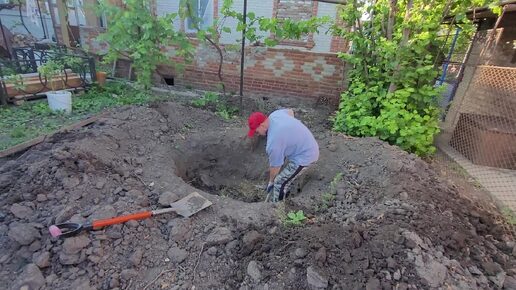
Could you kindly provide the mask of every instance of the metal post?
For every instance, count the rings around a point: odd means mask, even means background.
[[[240,99],[240,106],[242,112],[243,91],[244,70],[245,50],[245,38],[246,28],[247,8],[247,0],[244,0],[243,15],[243,23],[244,27],[242,33],[241,55],[240,79],[240,93],[239,91]]]
[[[0,20],[0,28],[4,42],[4,43],[6,47],[5,47],[8,53],[10,59],[11,57],[12,59],[12,51],[10,51],[10,45],[8,45],[7,39],[5,35],[4,29],[1,21],[1,17]]]
[[[469,60],[470,55],[475,41],[478,39],[479,27],[477,26],[475,33],[469,44],[465,55],[462,61],[462,63],[459,69],[458,75],[456,81],[456,83],[453,88],[450,97],[449,102],[453,101],[454,98],[459,85],[462,81],[467,63]]]
[[[36,0],[37,5],[40,17],[40,19],[42,26],[44,37],[45,40],[47,37],[46,31],[45,27],[46,27],[43,19],[42,12],[40,6],[39,0]]]
[[[462,28],[458,27],[456,28],[456,32],[452,41],[452,43],[446,59],[444,63],[443,69],[443,73],[438,83],[439,86],[442,85],[445,79],[447,72],[447,68],[448,68],[451,57],[454,51],[455,46],[459,35],[461,31],[461,29]]]

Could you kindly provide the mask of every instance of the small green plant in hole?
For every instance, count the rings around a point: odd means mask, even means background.
[[[288,225],[298,226],[302,224],[306,219],[306,216],[305,216],[303,211],[302,210],[298,210],[297,212],[292,211],[288,212],[287,217],[285,221],[285,224]]]
[[[212,92],[206,92],[204,96],[191,102],[193,106],[198,107],[205,107],[211,104],[215,104],[219,102],[219,97],[216,93]]]
[[[238,111],[236,108],[222,104],[220,104],[217,106],[217,110],[216,114],[226,120],[230,120],[231,119],[235,116]]]
[[[342,179],[343,174],[338,172],[330,183],[328,191],[323,193],[322,196],[321,202],[320,204],[316,206],[316,210],[319,211],[324,211],[328,209],[332,204],[335,199],[337,185]]]

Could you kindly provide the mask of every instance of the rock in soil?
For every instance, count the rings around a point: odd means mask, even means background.
[[[327,256],[327,252],[325,247],[321,247],[316,253],[315,255],[315,259],[319,264],[323,264],[326,260]]]
[[[308,284],[311,288],[312,289],[326,289],[328,286],[328,279],[321,274],[320,270],[315,269],[315,268],[311,266],[307,268],[307,272],[306,276]]]
[[[230,241],[232,240],[232,234],[231,230],[225,227],[219,227],[214,229],[206,239],[206,244],[208,245],[212,245],[225,244]]]
[[[172,262],[178,264],[182,262],[187,258],[188,254],[188,252],[184,250],[177,247],[173,247],[169,249],[167,253],[168,256]]]
[[[79,235],[81,236],[69,237],[71,238],[66,238],[63,244],[63,249],[64,253],[69,254],[76,254],[80,252],[83,249],[91,243],[90,239],[85,235]]]
[[[493,276],[497,275],[498,273],[502,271],[502,268],[498,263],[494,262],[484,262],[483,261],[482,266],[487,274]]]
[[[295,251],[295,256],[298,258],[303,258],[307,255],[307,251],[305,249],[301,248],[297,248]]]
[[[40,232],[31,224],[14,222],[9,225],[8,237],[22,245],[29,245],[35,240],[41,237]]]
[[[256,231],[252,231],[248,232],[244,235],[243,240],[244,251],[249,252],[251,252],[257,248],[263,240],[263,236],[259,233]]]
[[[247,274],[252,278],[255,283],[259,283],[260,282],[262,278],[262,274],[258,263],[255,261],[250,261],[247,267]]]
[[[161,206],[166,207],[170,207],[170,204],[178,200],[179,198],[179,197],[176,193],[168,191],[161,194],[158,201]]]
[[[503,285],[503,289],[507,289],[516,290],[516,278],[514,277],[508,276],[504,278],[506,279],[505,280]]]
[[[207,254],[212,255],[210,256],[214,256],[216,255],[218,251],[216,247],[211,247],[207,250]]]
[[[134,266],[138,266],[140,264],[143,257],[143,250],[140,248],[136,248],[129,258],[129,262]]]
[[[12,214],[16,217],[20,219],[28,219],[28,218],[33,216],[33,211],[30,207],[19,204],[15,204],[11,206],[10,210]]]
[[[27,264],[24,268],[21,274],[17,276],[12,289],[28,289],[33,290],[41,289],[45,284],[45,279],[39,268],[34,264]]]
[[[370,278],[367,283],[366,286],[366,290],[382,290],[382,288],[380,282],[377,278]]]
[[[447,267],[440,263],[435,261],[431,261],[430,263],[426,263],[423,267],[417,267],[416,269],[421,278],[426,281],[429,286],[434,287],[438,287],[443,284],[444,280],[446,279],[447,273]]]
[[[33,258],[33,263],[37,265],[40,268],[45,268],[50,266],[50,252],[46,251],[44,252],[38,253],[34,253]]]
[[[120,276],[123,280],[128,281],[132,278],[137,276],[138,274],[135,270],[131,269],[124,269],[120,274]]]

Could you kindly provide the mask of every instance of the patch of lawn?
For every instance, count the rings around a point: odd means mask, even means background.
[[[11,147],[42,135],[52,133],[65,126],[69,125],[98,113],[105,109],[127,105],[141,105],[156,101],[162,100],[168,96],[155,95],[147,91],[140,90],[123,83],[113,82],[108,82],[104,88],[97,87],[93,87],[82,95],[73,97],[72,110],[72,114],[66,114],[59,112],[54,112],[50,110],[46,99],[25,102],[22,106],[12,106],[0,107],[0,150],[4,150]]]

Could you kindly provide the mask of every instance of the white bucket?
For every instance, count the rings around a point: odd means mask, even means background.
[[[52,92],[48,92],[46,93],[49,106],[52,111],[63,111],[63,110],[67,113],[71,113],[72,109],[72,103],[71,92],[67,91],[54,91]]]

